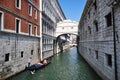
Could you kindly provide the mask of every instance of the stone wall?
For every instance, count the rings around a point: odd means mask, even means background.
[[[117,68],[118,75],[118,79],[120,79],[120,1],[119,4],[114,7],[114,13],[115,11],[114,15],[115,13],[115,19],[116,33],[116,39],[117,41],[116,40],[117,47],[116,51],[117,49],[117,66],[118,70]]]
[[[80,39],[79,44],[79,51],[80,53],[93,68],[104,80],[115,80],[115,76],[114,57],[114,49],[113,32],[113,16],[115,16],[115,25],[117,32],[118,36],[119,34],[120,22],[120,6],[118,3],[115,7],[115,15],[112,14],[112,8],[108,5],[110,0],[88,0],[85,8],[81,19],[79,25],[79,35]],[[120,44],[117,42],[117,64],[118,70],[117,68],[118,74],[118,80],[120,79],[120,62],[119,58],[120,52],[119,48]],[[107,20],[108,14],[111,14],[111,17],[109,17],[109,20],[111,20],[111,25],[108,26]],[[119,40],[119,35],[118,37]]]
[[[39,48],[40,42],[40,38],[27,36],[16,34],[1,32],[0,33],[0,79],[4,79],[11,76],[12,75],[13,75],[25,69],[25,66],[27,66],[29,61],[29,58],[32,65],[33,64],[36,63],[39,59],[38,60],[38,56],[41,56],[37,53],[39,53],[38,51],[40,50],[40,46]],[[9,54],[8,56],[5,54]],[[30,58],[31,57],[31,60]]]

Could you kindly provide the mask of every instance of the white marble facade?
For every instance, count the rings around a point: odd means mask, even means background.
[[[55,32],[56,28],[57,24],[56,26],[57,22],[64,20],[65,19],[66,19],[65,15],[63,14],[65,13],[63,13],[58,1],[56,0],[42,0],[42,59],[47,58],[53,56],[53,41],[55,38]]]

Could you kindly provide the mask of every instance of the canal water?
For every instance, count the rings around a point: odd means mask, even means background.
[[[52,56],[51,62],[53,62],[44,68],[35,72],[35,74],[31,74],[29,71],[25,71],[9,79],[10,80],[102,80],[84,60],[77,52],[76,48],[71,48],[71,49],[64,51],[64,52],[57,55],[53,57]]]

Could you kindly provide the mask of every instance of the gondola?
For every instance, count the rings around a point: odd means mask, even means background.
[[[51,62],[49,62],[51,61],[47,62],[47,64],[43,65],[40,67],[39,68],[34,65],[36,64],[26,67],[25,70],[27,70],[32,71],[41,69],[49,65]]]

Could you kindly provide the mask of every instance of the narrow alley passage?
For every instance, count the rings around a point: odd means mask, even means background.
[[[77,52],[76,48],[74,48],[76,47],[72,48],[63,52],[64,53],[61,53],[53,57],[52,57],[51,61],[52,63],[44,68],[35,72],[36,73],[32,75],[29,71],[26,71],[19,74],[18,75],[11,78],[8,80],[102,80],[91,68],[84,60]]]

